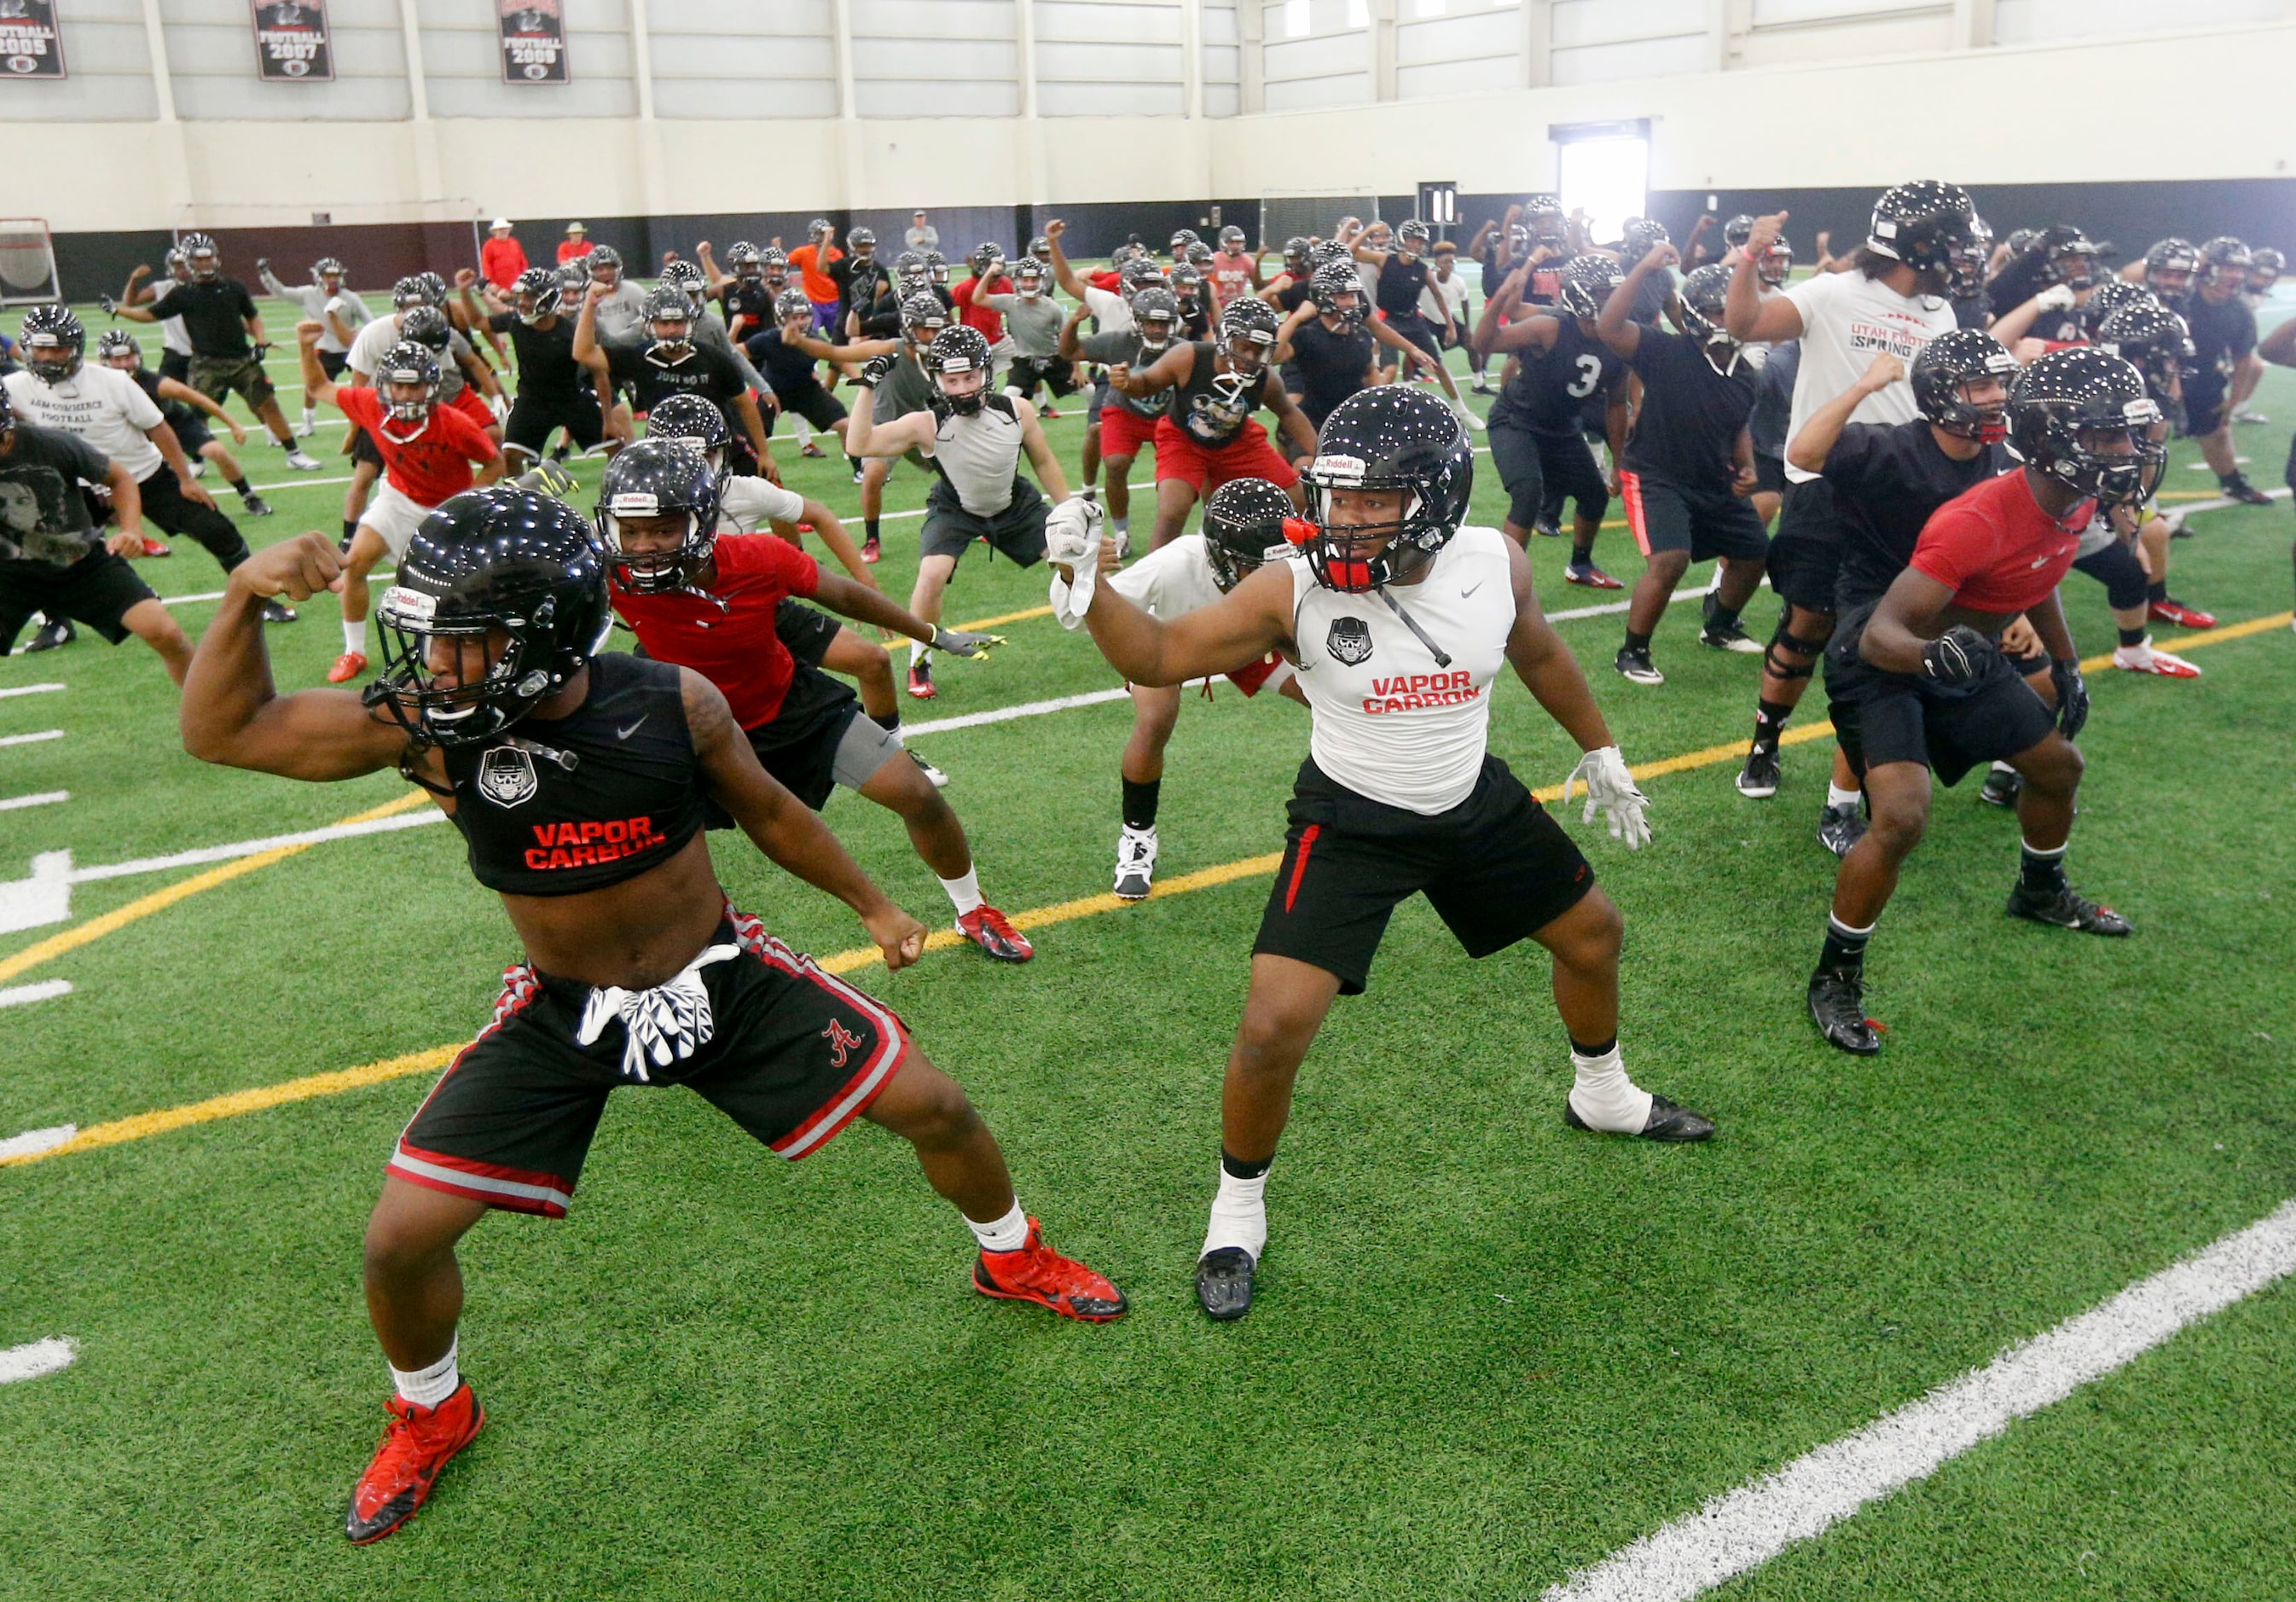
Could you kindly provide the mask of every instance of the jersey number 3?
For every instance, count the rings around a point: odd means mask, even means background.
[[[1602,368],[1601,359],[1592,355],[1582,354],[1577,359],[1578,377],[1567,386],[1566,392],[1574,398],[1583,398],[1593,392],[1600,378]]]

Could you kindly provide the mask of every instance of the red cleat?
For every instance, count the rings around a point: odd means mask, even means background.
[[[1590,562],[1569,563],[1566,568],[1565,578],[1567,583],[1596,589],[1617,590],[1624,587],[1622,583]]]
[[[344,684],[365,674],[369,666],[368,658],[361,652],[346,652],[340,655],[327,674],[327,681],[332,684]]]
[[[143,538],[142,556],[148,558],[165,558],[172,555],[171,548],[164,542],[147,535]]]
[[[937,688],[932,680],[929,665],[920,663],[912,666],[908,671],[906,685],[907,692],[913,698],[928,699],[937,696]]]
[[[800,456],[809,459],[822,459],[825,454],[819,446],[808,440],[800,447]]]
[[[979,1253],[973,1275],[974,1288],[985,1296],[1032,1302],[1068,1319],[1095,1322],[1108,1321],[1122,1315],[1128,1306],[1124,1294],[1105,1277],[1083,1264],[1059,1254],[1044,1243],[1038,1220],[1030,1217],[1026,1242],[1018,1251]]]
[[[985,902],[970,912],[958,916],[955,928],[995,960],[1014,963],[1027,962],[1033,957],[1033,947],[1001,911]]]
[[[873,537],[865,539],[861,548],[861,555],[865,563],[874,564],[882,559],[882,546],[880,539]]]
[[[346,1518],[345,1533],[354,1544],[367,1544],[389,1535],[406,1522],[428,1499],[442,1469],[480,1431],[486,1417],[467,1381],[444,1401],[427,1408],[395,1396],[386,1404],[390,1418],[380,1447],[357,1483]]]
[[[2148,603],[2148,621],[2167,623],[2187,629],[2202,630],[2215,628],[2218,622],[2215,615],[2186,605],[2171,597]]]

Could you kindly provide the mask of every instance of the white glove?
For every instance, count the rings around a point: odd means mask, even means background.
[[[496,423],[506,423],[510,409],[508,401],[501,393],[497,392],[488,397],[488,407]]]
[[[2036,298],[2040,308],[2045,310],[2062,310],[2070,308],[2076,303],[2076,294],[2071,286],[2058,283],[2041,292]]]
[[[1652,837],[1644,816],[1648,798],[1638,790],[1619,748],[1613,745],[1587,752],[1566,779],[1562,798],[1567,807],[1572,799],[1573,786],[1583,780],[1587,795],[1582,821],[1591,823],[1599,809],[1607,816],[1611,837],[1623,841],[1629,850],[1637,850]]]
[[[1073,630],[1080,627],[1090,605],[1098,572],[1103,534],[1103,509],[1095,502],[1074,496],[1056,505],[1046,519],[1046,563],[1069,566],[1074,577],[1065,580],[1055,571],[1050,585],[1050,600],[1057,620],[1064,628]]]

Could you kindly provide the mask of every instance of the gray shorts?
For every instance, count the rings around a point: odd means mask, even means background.
[[[937,478],[929,492],[926,515],[921,537],[922,556],[944,555],[959,561],[976,539],[986,541],[993,551],[1000,552],[1024,568],[1042,560],[1047,546],[1045,527],[1049,509],[1034,482],[1016,476],[1012,500],[1003,511],[986,518],[964,510],[945,479]]]

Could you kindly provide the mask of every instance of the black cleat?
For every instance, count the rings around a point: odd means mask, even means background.
[[[1781,779],[1780,758],[1775,749],[1765,750],[1751,749],[1745,764],[1734,782],[1739,793],[1750,799],[1768,799],[1776,793]]]
[[[1560,538],[1562,535],[1558,525],[1559,520],[1542,517],[1534,523],[1533,532],[1536,537],[1552,538]]]
[[[1826,806],[1822,811],[1817,834],[1820,843],[1838,858],[1845,858],[1867,831],[1868,822],[1863,812],[1861,801],[1838,806]]]
[[[292,623],[298,620],[298,612],[275,597],[265,600],[261,608],[261,620],[266,623],[279,624]]]
[[[266,517],[274,514],[275,509],[258,494],[250,494],[243,497],[243,505],[246,514],[252,517]]]
[[[1666,1143],[1687,1143],[1705,1140],[1716,1133],[1713,1121],[1693,1111],[1680,1106],[1661,1095],[1652,1094],[1651,1108],[1644,1128],[1634,1138]],[[1584,1132],[1614,1132],[1595,1131],[1578,1116],[1566,1095],[1564,1118],[1570,1128]]]
[[[1874,1055],[1881,1049],[1880,1026],[1865,1014],[1862,974],[1856,971],[1821,968],[1812,974],[1808,991],[1808,1010],[1826,1041],[1839,1049],[1858,1055]]]
[[[23,648],[26,654],[58,648],[70,644],[78,637],[76,629],[69,619],[48,619]]]
[[[1979,793],[1979,799],[1985,803],[2002,808],[2014,808],[2021,793],[2022,782],[2021,776],[2013,769],[1995,768],[1990,770]]]
[[[2272,497],[2251,484],[2238,470],[2220,478],[2220,486],[2225,497],[2236,503],[2253,505],[2269,505]]]
[[[1230,1246],[1209,1252],[1199,1260],[1195,1277],[1197,1298],[1205,1314],[1215,1321],[1232,1321],[1241,1319],[1252,1306],[1256,1263],[1251,1254],[1241,1247]]]
[[[1655,667],[1649,650],[1621,647],[1613,661],[1616,670],[1631,683],[1648,686],[1660,686],[1666,681],[1663,673]]]
[[[2070,930],[2112,937],[2128,936],[2134,932],[2133,925],[2119,913],[2081,896],[2068,884],[2046,891],[2032,890],[2021,883],[2013,887],[2005,909],[2010,916]]]

